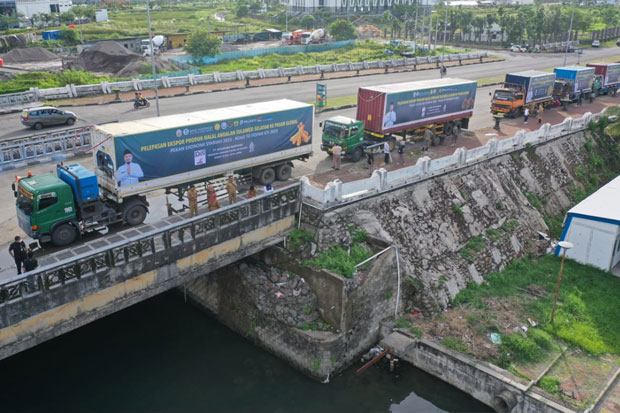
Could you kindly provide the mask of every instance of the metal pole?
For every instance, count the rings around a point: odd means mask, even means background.
[[[400,284],[401,278],[400,271],[399,258],[399,254],[398,249],[396,245],[392,245],[388,247],[370,257],[354,266],[355,271],[359,267],[365,264],[370,261],[374,260],[375,258],[393,248],[395,251],[397,267],[397,292],[395,312],[394,316],[397,317],[398,311],[398,307],[400,299]]]
[[[418,14],[419,4],[417,1],[416,3],[415,18],[414,29],[413,38],[415,50],[414,51],[417,55],[417,47],[418,49],[417,40],[417,34]]]
[[[556,308],[557,301],[559,294],[560,284],[561,286],[562,275],[564,263],[565,260],[566,248],[563,248],[561,264],[558,278],[558,282],[556,288],[556,292],[551,317],[552,324],[554,320],[554,316]]]
[[[160,110],[158,96],[157,76],[156,72],[155,57],[155,53],[152,32],[151,26],[150,7],[150,1],[146,0],[147,9],[148,29],[150,44],[153,75],[155,96],[156,101],[157,115],[159,118],[160,114]]]
[[[444,25],[443,42],[442,61],[442,65],[444,62],[444,58],[446,46],[446,34],[447,30],[448,14],[448,0],[446,0],[445,3],[446,10],[445,15]]]
[[[288,7],[287,10],[285,12],[285,32],[289,33],[288,32]]]
[[[573,20],[575,8],[575,5],[573,5],[572,14],[571,12],[571,17],[568,34],[567,39],[567,43],[565,51],[564,58],[563,66],[566,66],[567,55],[569,48],[569,44],[571,36]]]

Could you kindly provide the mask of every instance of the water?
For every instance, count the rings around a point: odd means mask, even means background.
[[[183,302],[182,297],[174,293],[167,293],[105,318],[44,344],[0,362],[0,411],[122,411],[278,412],[395,412],[492,411],[467,395],[423,372],[403,363],[397,374],[389,373],[384,366],[374,366],[360,376],[353,374],[358,365],[332,378],[329,384],[321,384],[307,378],[280,360],[223,326],[199,309]]]

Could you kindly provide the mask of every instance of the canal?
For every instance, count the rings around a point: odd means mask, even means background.
[[[492,410],[467,395],[425,373],[403,363],[397,373],[389,373],[384,366],[374,366],[358,377],[354,373],[357,365],[331,378],[330,384],[321,384],[309,379],[280,360],[225,327],[196,307],[183,301],[182,295],[170,292],[139,304],[0,362],[0,411],[148,411],[253,412],[409,412],[475,412]]]

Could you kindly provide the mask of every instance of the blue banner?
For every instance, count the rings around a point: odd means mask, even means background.
[[[594,68],[589,68],[587,69],[581,70],[577,72],[577,78],[575,84],[575,93],[585,90],[591,90],[594,76],[595,70]]]
[[[119,137],[115,137],[115,156],[117,168],[116,180],[120,187],[206,168],[312,144],[312,106],[246,117],[234,118],[215,122],[192,125],[183,128],[171,129]]]
[[[554,82],[556,78],[555,73],[547,75],[532,77],[530,80],[529,88],[528,88],[525,102],[529,103],[552,96]]]
[[[395,93],[390,93],[386,96],[383,123],[384,130],[413,123],[422,119],[430,120],[448,115],[472,111],[474,106],[474,102],[477,86],[475,82],[433,88]]]
[[[620,80],[620,64],[616,64],[618,65],[609,65],[607,68],[605,76],[604,83],[605,86],[612,85],[619,82]]]

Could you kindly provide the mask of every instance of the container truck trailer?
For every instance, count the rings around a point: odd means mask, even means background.
[[[274,101],[98,126],[92,128],[94,173],[78,164],[58,165],[56,174],[51,173],[35,176],[17,177],[13,187],[19,224],[23,231],[33,238],[59,246],[71,244],[82,234],[119,222],[135,225],[142,223],[147,215],[149,206],[145,194],[157,190],[177,191],[180,197],[190,185],[235,172],[251,172],[254,180],[261,184],[290,179],[294,160],[306,160],[312,153],[312,133],[314,110],[312,105],[284,99]]]
[[[321,149],[329,153],[337,142],[351,161],[357,162],[361,158],[368,146],[387,141],[393,149],[396,133],[406,139],[409,134],[415,139],[422,136],[426,129],[431,128],[438,137],[450,134],[454,128],[467,128],[473,111],[477,83],[468,80],[446,78],[438,80],[419,81],[360,88],[358,92],[356,119],[340,116],[330,118],[320,125],[323,129]]]
[[[566,66],[568,67],[555,68],[554,72],[556,75],[556,81],[554,85],[553,95],[561,99],[565,99],[567,95],[571,101],[575,101],[580,94],[587,98],[592,92],[593,82],[595,71],[594,67],[576,66]]]
[[[611,94],[615,96],[620,85],[620,63],[588,63],[586,67],[591,67],[595,69],[595,75],[593,88],[597,94]]]
[[[541,105],[548,106],[553,98],[553,88],[556,77],[555,73],[549,73],[532,70],[522,72],[506,74],[502,88],[495,90],[491,104],[491,111],[494,115],[500,113],[508,117],[515,117],[521,115],[527,106],[532,110],[536,106]]]

